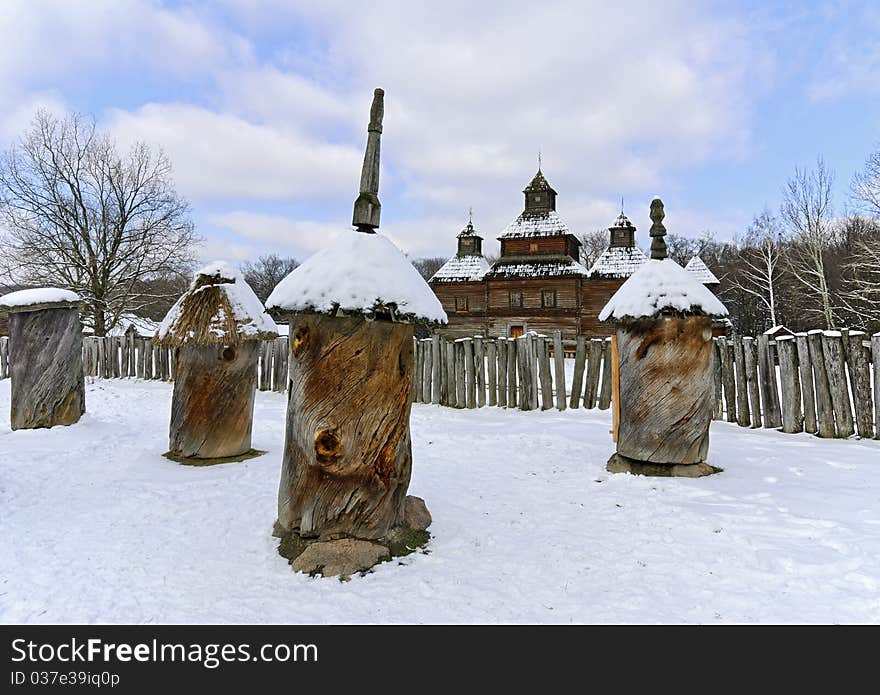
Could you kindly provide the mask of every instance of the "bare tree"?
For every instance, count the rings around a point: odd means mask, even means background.
[[[778,221],[767,209],[755,217],[740,248],[738,272],[730,278],[730,284],[738,290],[745,292],[755,297],[764,305],[770,316],[771,326],[779,325],[777,313],[777,288],[782,270],[782,234]]]
[[[866,160],[863,171],[856,173],[853,179],[852,186],[853,195],[869,215],[880,218],[880,144],[878,144]]]
[[[420,258],[412,261],[413,266],[417,269],[421,276],[427,281],[444,265],[447,259],[442,257],[429,257],[425,258]]]
[[[797,169],[784,188],[781,216],[793,236],[787,254],[788,268],[794,277],[806,288],[818,294],[821,315],[828,329],[834,328],[834,315],[830,288],[828,280],[826,257],[835,240],[835,228],[833,223],[832,188],[835,174],[826,168],[824,161],[820,156],[814,170]]]
[[[299,263],[296,259],[289,257],[282,257],[275,254],[261,255],[255,262],[246,262],[241,264],[241,270],[245,279],[257,295],[261,302],[265,303],[268,297],[280,281],[286,277],[293,270],[298,267]]]
[[[580,260],[583,265],[589,269],[609,246],[609,231],[606,229],[598,229],[591,232],[581,234],[579,238],[581,242],[580,253]]]
[[[870,329],[880,323],[880,220],[855,215],[843,222],[848,251],[842,265],[843,274],[842,289],[840,297],[847,310],[849,320],[857,327]]]
[[[187,203],[172,187],[170,162],[161,152],[153,153],[144,143],[135,144],[125,156],[119,156],[114,140],[97,130],[94,120],[73,114],[60,119],[42,110],[36,114],[29,130],[0,158],[0,222],[5,229],[0,240],[0,270],[12,284],[59,286],[76,291],[84,301],[83,320],[99,336],[112,328],[124,312],[137,312],[145,305],[156,300],[147,281],[156,276],[189,272],[197,242]]]

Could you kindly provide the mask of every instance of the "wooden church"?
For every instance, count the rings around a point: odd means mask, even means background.
[[[635,243],[635,228],[622,212],[610,229],[609,246],[589,270],[579,261],[580,241],[556,212],[557,194],[540,169],[524,190],[525,204],[523,212],[507,226],[498,238],[501,244],[501,256],[491,267],[482,254],[482,241],[471,221],[458,236],[458,251],[428,282],[443,305],[450,322],[436,332],[451,338],[476,335],[516,337],[530,330],[548,333],[560,329],[564,341],[571,344],[578,335],[597,337],[609,335],[611,329],[598,321],[598,313],[618,288],[647,258]]]

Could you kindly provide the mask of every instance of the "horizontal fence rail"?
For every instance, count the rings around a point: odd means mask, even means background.
[[[714,338],[714,417],[747,428],[770,428],[792,433],[805,432],[828,438],[845,438],[855,435],[880,439],[880,333],[871,337],[862,332],[843,329],[839,331],[812,331],[791,336],[723,337]],[[413,401],[459,408],[503,407],[524,410],[608,409],[611,404],[611,338],[577,338],[572,365],[559,332],[549,336],[531,332],[517,338],[487,338],[479,336],[449,340],[440,336],[413,340]],[[131,335],[83,338],[83,363],[86,376],[98,378],[135,378],[170,381],[174,376],[174,351],[153,346],[151,339]],[[288,337],[261,342],[258,369],[258,389],[286,392],[288,383]],[[8,337],[0,337],[0,378],[9,377]]]

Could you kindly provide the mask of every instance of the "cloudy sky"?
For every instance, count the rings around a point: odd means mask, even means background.
[[[650,197],[664,198],[669,231],[693,236],[708,228],[724,238],[744,228],[757,210],[777,207],[781,186],[796,166],[809,166],[820,153],[838,175],[837,207],[845,207],[850,178],[880,139],[880,5],[876,2],[601,2],[571,1],[315,2],[239,0],[199,3],[140,0],[1,0],[0,13],[0,143],[5,148],[22,132],[38,107],[91,113],[125,145],[140,139],[162,147],[172,159],[177,187],[189,200],[205,244],[202,257],[242,261],[269,251],[303,258],[349,227],[361,164],[372,89],[379,85],[387,91],[381,183],[382,229],[413,257],[450,254],[471,206],[478,229],[490,240],[523,208],[521,190],[535,172],[540,148],[546,176],[559,192],[558,211],[577,233],[609,225],[623,198],[644,246]]]

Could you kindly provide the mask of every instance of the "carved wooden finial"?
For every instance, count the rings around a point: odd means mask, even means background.
[[[352,223],[360,232],[372,233],[379,227],[381,208],[378,196],[380,153],[380,138],[382,131],[382,122],[384,114],[384,90],[377,88],[374,93],[370,114],[370,121],[368,127],[368,137],[361,175],[359,195],[355,202]]]
[[[663,237],[666,235],[666,229],[662,222],[665,216],[664,208],[662,200],[658,198],[654,198],[651,203],[650,208],[650,218],[653,223],[649,233],[652,238],[651,249],[651,259],[663,260],[667,257],[667,247]]]

